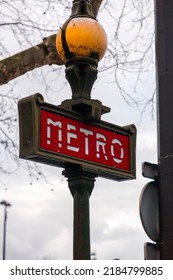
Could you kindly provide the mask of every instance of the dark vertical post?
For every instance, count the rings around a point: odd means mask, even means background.
[[[73,233],[73,260],[90,260],[90,226],[89,203],[89,198],[94,186],[95,179],[96,175],[79,166],[69,166],[63,171],[63,175],[68,178],[68,185],[73,197],[74,205]]]
[[[6,205],[4,205],[4,221],[3,236],[3,260],[5,260],[5,257],[6,253],[5,255],[6,251],[6,227],[7,213]]]
[[[0,203],[0,205],[4,205],[4,220],[3,235],[3,254],[2,259],[5,260],[6,252],[6,229],[7,213],[7,207],[10,207],[11,205],[11,204],[4,200],[3,199]]]
[[[158,156],[159,178],[159,183],[160,203],[159,207],[160,213],[160,253],[161,259],[173,259],[173,0],[155,0],[155,10],[156,32],[156,63],[157,85],[158,125]]]

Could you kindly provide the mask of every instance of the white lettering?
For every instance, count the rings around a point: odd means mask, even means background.
[[[50,138],[51,136],[51,130],[50,126],[47,126],[47,144],[51,144]]]
[[[112,140],[111,149],[111,154],[113,158],[113,160],[117,163],[121,163],[124,157],[124,150],[122,146],[122,144],[118,139],[114,139]],[[120,159],[116,158],[115,155],[115,151],[114,153],[115,147],[113,146],[118,145],[119,145],[121,150]]]
[[[62,122],[58,121],[54,122],[52,119],[48,118],[47,121],[47,144],[51,145],[49,144],[51,144],[51,127],[50,125],[57,126],[61,129],[58,130],[58,146],[61,147],[62,147]]]
[[[70,132],[71,130],[76,131],[76,127],[73,125],[67,124],[67,131],[68,129],[67,134],[67,144],[70,144],[68,145],[67,145],[67,149],[72,151],[77,152],[79,151],[79,147],[75,147],[71,145],[71,140],[73,139],[77,139],[77,134]]]
[[[85,154],[88,155],[89,153],[89,137],[87,136],[92,135],[93,135],[93,132],[89,130],[81,128],[80,127],[80,132],[84,133],[85,135]]]
[[[106,148],[105,150],[106,142],[106,138],[103,134],[97,133],[96,134],[96,157],[99,158],[100,158],[100,155],[101,149],[103,153],[106,160],[108,160],[107,156],[106,155]],[[103,141],[98,141],[101,139]]]

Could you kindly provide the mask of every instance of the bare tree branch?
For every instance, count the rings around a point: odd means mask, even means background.
[[[55,41],[56,35],[52,35],[44,39],[43,42],[37,45],[19,53],[0,61],[0,85],[7,83],[11,80],[24,74],[27,72],[39,67],[46,65],[51,65],[53,64],[62,65],[63,63],[58,54],[56,50],[55,43]]]
[[[55,34],[43,39],[43,42],[37,45],[19,53],[0,61],[0,85],[8,83],[9,81],[14,79],[36,68],[41,67],[45,65],[50,65],[54,64],[58,65],[62,65],[63,63],[56,50],[55,43],[56,38],[56,34]],[[103,0],[92,0],[93,4],[93,11],[95,15],[96,16]]]

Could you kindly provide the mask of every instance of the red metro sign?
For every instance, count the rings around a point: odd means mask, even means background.
[[[92,162],[103,165],[130,171],[129,142],[129,136],[121,134],[105,129],[99,127],[95,125],[90,124],[76,120],[65,117],[45,110],[41,110],[41,119],[40,142],[40,148],[41,148],[47,151],[51,151],[57,154],[61,154],[80,159],[81,160]]]
[[[98,175],[107,178],[118,180],[123,180],[135,178],[135,153],[136,131],[135,126],[131,125],[126,127],[120,127],[103,121],[95,122],[86,122],[82,120],[82,115],[44,102],[38,102],[40,95],[36,95],[22,99],[19,103],[20,138],[20,157],[57,166],[64,167],[68,163],[79,164],[87,168]],[[29,112],[26,111],[29,110],[32,121],[32,123],[28,121]],[[31,135],[27,132],[30,131]],[[26,124],[26,129],[24,128]]]

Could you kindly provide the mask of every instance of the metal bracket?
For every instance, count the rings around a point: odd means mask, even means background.
[[[101,115],[106,113],[110,112],[110,108],[106,106],[103,106],[101,102],[98,100],[82,98],[77,98],[79,99],[70,100],[72,99],[66,100],[65,100],[61,103],[60,107],[62,107],[70,110],[75,111],[82,114],[83,115],[85,120],[90,121],[98,121],[101,119]]]

